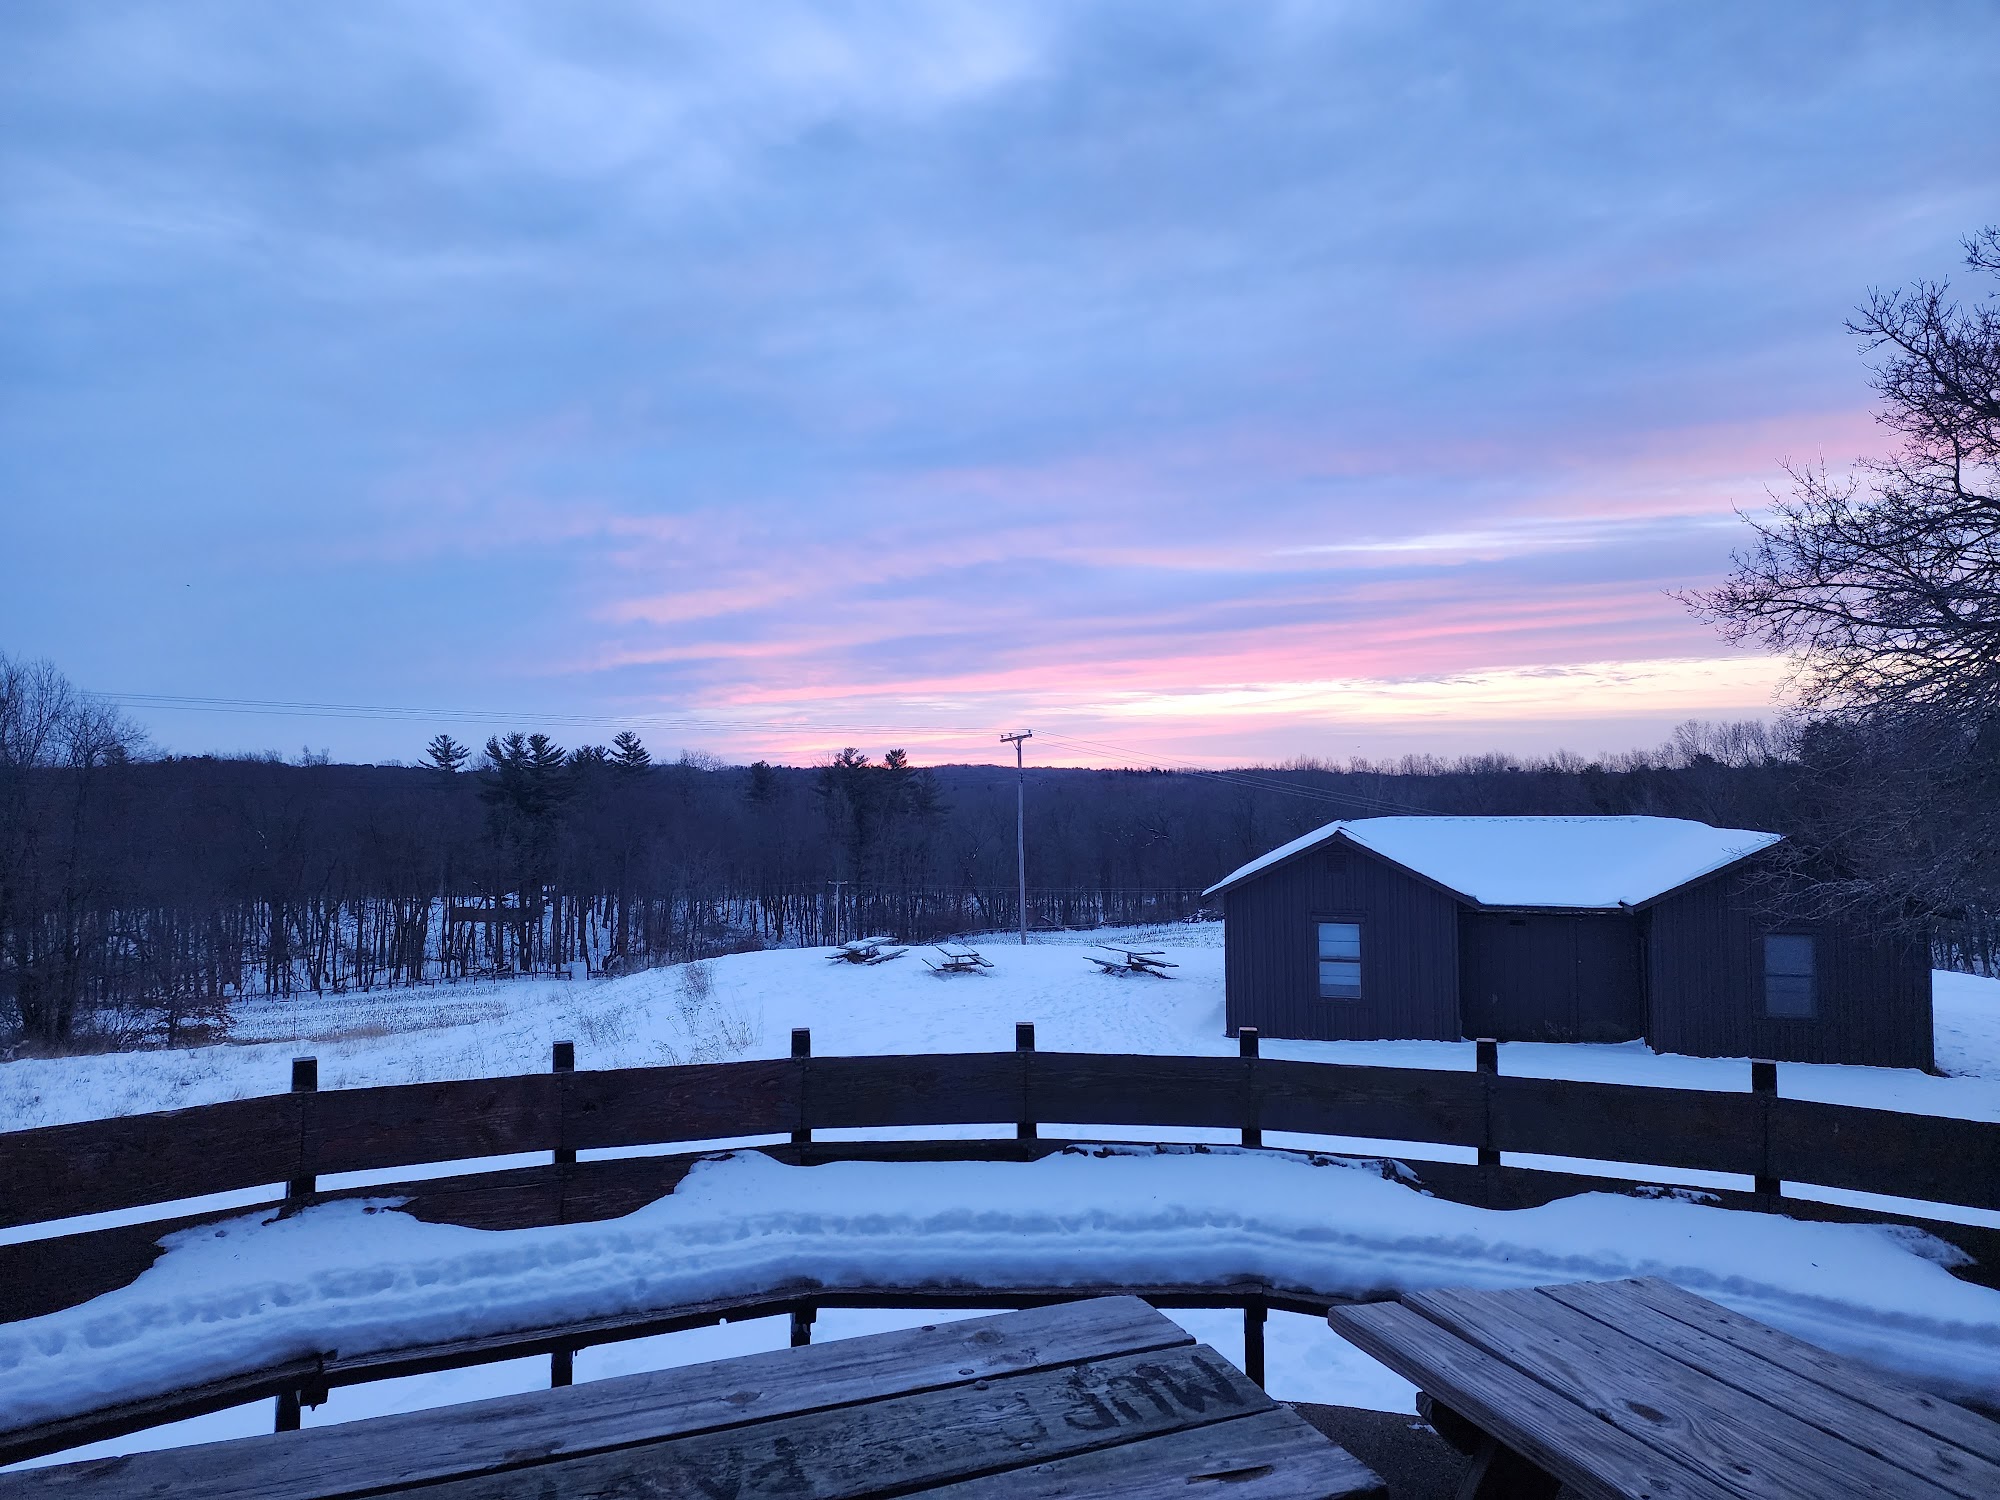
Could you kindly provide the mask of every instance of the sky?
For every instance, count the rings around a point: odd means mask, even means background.
[[[635,726],[654,749],[809,763],[848,743],[931,761],[1011,759],[997,734],[1025,727],[1039,761],[1194,765],[1651,745],[1682,719],[1760,717],[1782,699],[1783,663],[1727,644],[1671,593],[1717,581],[1790,460],[1840,465],[1887,447],[1847,316],[1869,290],[1959,270],[1961,239],[2000,216],[2000,6],[1981,3],[1426,4],[1419,0],[653,4],[432,0],[311,6],[9,2],[0,12],[0,646],[122,700],[165,750],[327,748],[337,759],[415,759],[431,733],[546,728],[573,744]]]

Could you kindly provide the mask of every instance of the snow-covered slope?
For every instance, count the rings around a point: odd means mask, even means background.
[[[712,960],[708,996],[691,993],[683,969],[665,968],[611,981],[541,981],[265,1003],[243,1015],[237,1042],[194,1049],[17,1061],[0,1065],[0,1130],[200,1104],[285,1089],[292,1056],[317,1055],[323,1089],[545,1070],[553,1040],[573,1039],[582,1069],[786,1055],[792,1027],[810,1027],[815,1051],[824,1055],[1009,1049],[1015,1021],[1033,1021],[1043,1049],[1200,1055],[1234,1051],[1223,1030],[1223,973],[1219,923],[1127,934],[1166,949],[1177,967],[1171,980],[1102,974],[1080,952],[1103,933],[979,945],[995,967],[976,975],[936,976],[920,962],[921,949],[876,967],[829,962],[825,950],[777,950]],[[1791,1096],[2000,1121],[2000,981],[1940,973],[1937,981],[1938,1059],[1948,1078],[1902,1070],[1786,1064],[1780,1070],[1781,1090]],[[1643,1045],[1509,1044],[1501,1047],[1503,1072],[1734,1091],[1749,1086],[1746,1061],[1656,1055]],[[1422,1042],[1309,1043],[1272,1040],[1266,1054],[1315,1060],[1458,1069],[1472,1067],[1470,1044]]]

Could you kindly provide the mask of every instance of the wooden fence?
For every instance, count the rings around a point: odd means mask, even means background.
[[[1262,1058],[1249,1031],[1236,1058],[1040,1052],[1023,1024],[1013,1053],[814,1058],[806,1031],[794,1032],[791,1058],[659,1068],[575,1071],[571,1044],[558,1042],[548,1074],[320,1092],[313,1059],[295,1061],[291,1092],[182,1110],[0,1134],[0,1227],[44,1226],[43,1237],[0,1247],[0,1322],[70,1306],[130,1281],[152,1263],[162,1233],[242,1208],[186,1216],[187,1198],[265,1188],[294,1207],[322,1196],[320,1177],[547,1153],[540,1162],[342,1192],[396,1192],[420,1216],[493,1229],[603,1218],[630,1211],[672,1189],[696,1154],[578,1160],[578,1152],[763,1140],[784,1160],[1028,1158],[1063,1148],[1052,1132],[1088,1139],[1093,1128],[1226,1131],[1250,1147],[1277,1133],[1366,1140],[1393,1157],[1396,1142],[1470,1149],[1477,1163],[1414,1163],[1427,1190],[1501,1207],[1542,1201],[1623,1178],[1620,1164],[1751,1177],[1755,1193],[1720,1192],[1720,1201],[1814,1217],[1867,1218],[1870,1214],[1783,1199],[1785,1181],[1984,1209],[2000,1209],[2000,1125],[1780,1098],[1775,1063],[1753,1063],[1750,1092],[1715,1092],[1502,1076],[1493,1043],[1479,1043],[1473,1071],[1352,1066]],[[542,1352],[561,1384],[579,1347],[733,1317],[791,1310],[795,1343],[808,1336],[815,1307],[840,1305],[1016,1305],[1076,1295],[1080,1289],[845,1289],[814,1284],[711,1307],[663,1309],[597,1326],[530,1330],[458,1345],[344,1359],[323,1355],[19,1432],[0,1427],[0,1463],[274,1394],[281,1428],[331,1386]],[[1123,1287],[1165,1305],[1242,1307],[1247,1357],[1261,1370],[1263,1316],[1272,1306],[1317,1311],[1322,1300],[1297,1288]],[[814,1131],[927,1126],[999,1126],[997,1139],[816,1142]],[[62,1219],[163,1204],[150,1222],[65,1233]],[[1590,1177],[1500,1165],[1502,1152],[1572,1158],[1601,1165]],[[1934,1224],[1985,1260],[2000,1260],[2000,1231]]]
[[[815,1130],[1013,1124],[1017,1139],[1035,1136],[1041,1126],[1238,1130],[1253,1145],[1268,1131],[1473,1148],[1489,1159],[1504,1151],[1750,1176],[1773,1193],[1786,1181],[2000,1211],[2000,1124],[1790,1099],[1776,1093],[1776,1064],[1754,1064],[1751,1092],[1674,1089],[1500,1075],[1488,1043],[1474,1071],[1323,1064],[1258,1057],[1250,1034],[1238,1058],[1042,1052],[1024,1027],[1015,1052],[814,1058],[802,1031],[788,1059],[576,1072],[562,1043],[549,1073],[319,1092],[311,1059],[296,1064],[292,1092],[177,1110],[0,1134],[0,1226],[20,1226],[285,1182],[293,1198],[311,1192],[317,1177],[543,1151],[572,1162],[577,1152],[778,1136],[803,1145]]]

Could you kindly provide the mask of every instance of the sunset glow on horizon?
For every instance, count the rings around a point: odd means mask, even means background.
[[[1,22],[4,311],[0,651],[53,660],[86,689],[253,703],[133,709],[167,750],[327,747],[342,758],[414,760],[434,725],[473,738],[549,716],[572,744],[636,721],[657,750],[814,762],[847,742],[929,761],[1002,759],[998,732],[1030,727],[1039,764],[1225,764],[1655,745],[1679,720],[1766,717],[1782,703],[1783,662],[1726,645],[1678,596],[1718,579],[1789,462],[1843,464],[1888,448],[1845,317],[1869,289],[1947,274],[2000,195],[1987,101],[2000,94],[2000,11],[1947,4],[1922,21],[1861,7],[1629,7],[1590,19],[1502,5],[776,4],[740,11],[385,2],[329,9],[25,5]],[[254,707],[275,701],[394,706],[415,718]]]

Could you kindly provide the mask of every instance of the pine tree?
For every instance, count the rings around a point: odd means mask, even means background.
[[[649,768],[652,758],[634,731],[626,730],[618,733],[613,740],[610,761],[626,772],[636,772]]]
[[[447,774],[456,774],[463,769],[471,755],[470,748],[458,742],[447,733],[438,733],[426,747],[426,759],[434,769]]]

